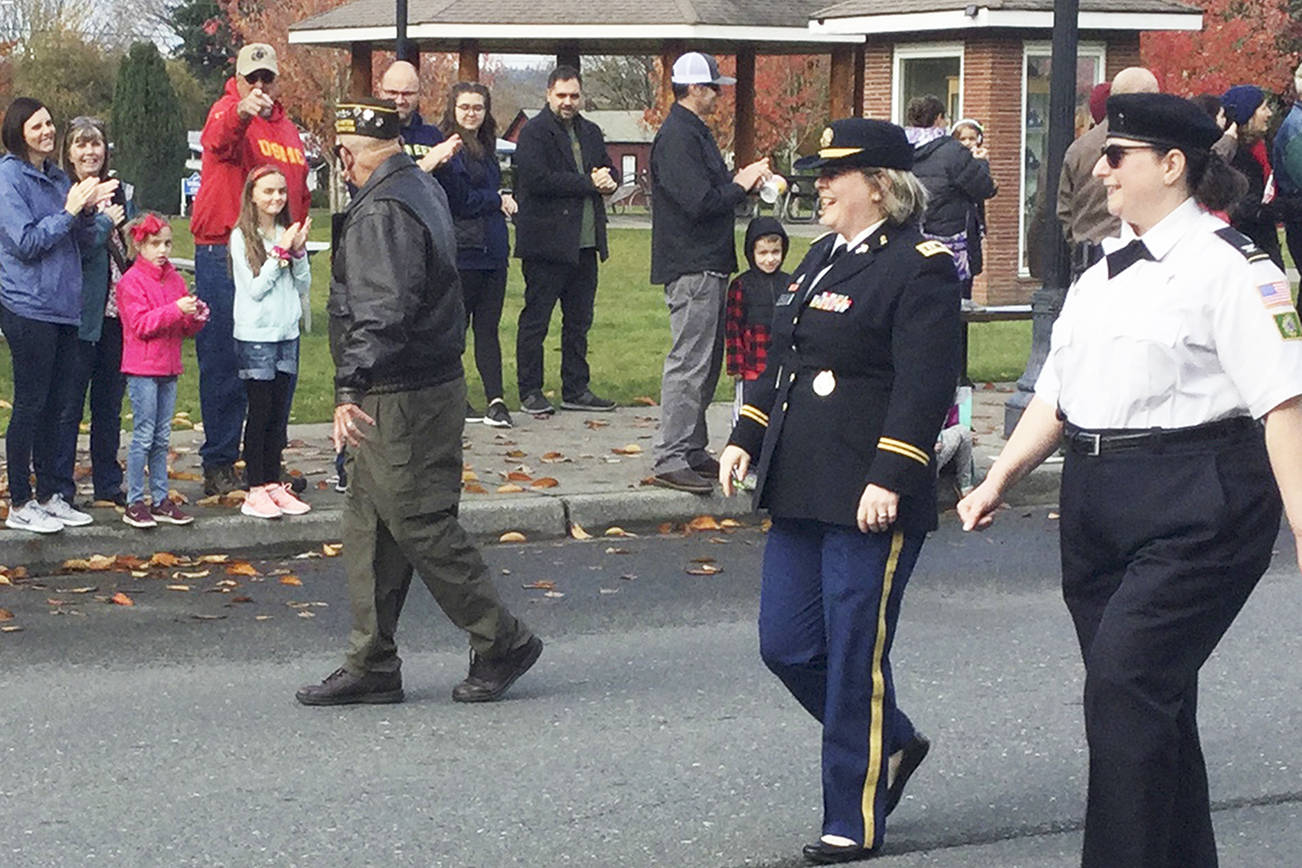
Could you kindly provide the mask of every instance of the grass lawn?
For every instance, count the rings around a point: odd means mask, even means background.
[[[646,230],[616,229],[610,232],[611,257],[601,268],[594,325],[589,336],[589,355],[594,391],[626,405],[641,395],[658,399],[662,361],[671,341],[662,288],[649,284],[649,234]],[[326,334],[325,300],[328,293],[328,256],[313,257],[312,314],[314,333],[302,335],[300,375],[291,418],[300,422],[326,421],[333,407],[332,381],[333,371]],[[1008,381],[1021,375],[1030,347],[1030,322],[974,324],[970,331],[970,375],[974,381]],[[523,283],[518,260],[512,260],[500,333],[508,404],[516,408],[514,350],[517,318],[522,306]],[[193,341],[186,341],[184,355],[186,372],[180,379],[177,410],[199,421],[198,380]],[[546,344],[547,388],[559,391],[559,305]],[[185,219],[174,219],[175,257],[193,258],[193,242]],[[472,349],[468,344],[465,363],[471,400],[479,407],[483,404],[482,388],[473,362]],[[0,354],[0,398],[12,398],[11,360],[7,351]],[[806,252],[810,239],[793,238],[786,266],[789,271]],[[313,240],[329,240],[329,215],[323,212],[314,215]],[[717,397],[731,399],[731,383],[721,380]],[[0,408],[0,423],[7,423],[8,408]]]

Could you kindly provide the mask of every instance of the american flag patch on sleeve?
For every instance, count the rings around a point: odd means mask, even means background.
[[[1292,308],[1293,302],[1287,279],[1257,286],[1263,304],[1268,308],[1287,306]]]

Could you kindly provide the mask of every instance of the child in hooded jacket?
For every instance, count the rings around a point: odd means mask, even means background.
[[[172,233],[170,226],[152,212],[134,222],[130,231],[138,256],[116,286],[116,300],[123,332],[122,371],[127,377],[127,389],[133,409],[133,436],[128,448],[126,477],[128,505],[122,521],[136,528],[151,528],[161,522],[185,526],[193,521],[169,495],[167,460],[178,378],[183,370],[181,351],[183,340],[198,333],[208,319],[208,306],[190,294],[187,285],[171,263]],[[145,504],[145,467],[149,473],[152,503]]]

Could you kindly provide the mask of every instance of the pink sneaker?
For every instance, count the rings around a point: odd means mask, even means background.
[[[281,512],[288,515],[303,515],[311,510],[310,505],[300,499],[291,491],[288,483],[270,483],[264,487],[271,499]]]
[[[277,505],[267,490],[268,486],[259,486],[250,488],[249,493],[241,507],[242,514],[253,517],[268,519],[277,519],[281,517],[282,511]]]

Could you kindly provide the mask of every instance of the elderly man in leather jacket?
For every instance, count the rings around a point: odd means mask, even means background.
[[[346,179],[358,188],[344,217],[333,265],[328,305],[331,349],[336,368],[335,448],[350,445],[349,487],[344,518],[344,555],[353,620],[345,664],[320,683],[300,688],[296,698],[305,705],[400,702],[404,698],[394,633],[413,573],[417,571],[441,608],[456,625],[469,633],[472,652],[469,676],[452,691],[455,702],[494,701],[539,658],[543,643],[501,604],[478,551],[457,521],[462,463],[461,438],[466,391],[460,359],[464,344],[464,316],[455,261],[455,242],[446,197],[437,183],[400,149],[398,116],[392,101],[370,99],[340,104],[336,110],[337,153]]]

